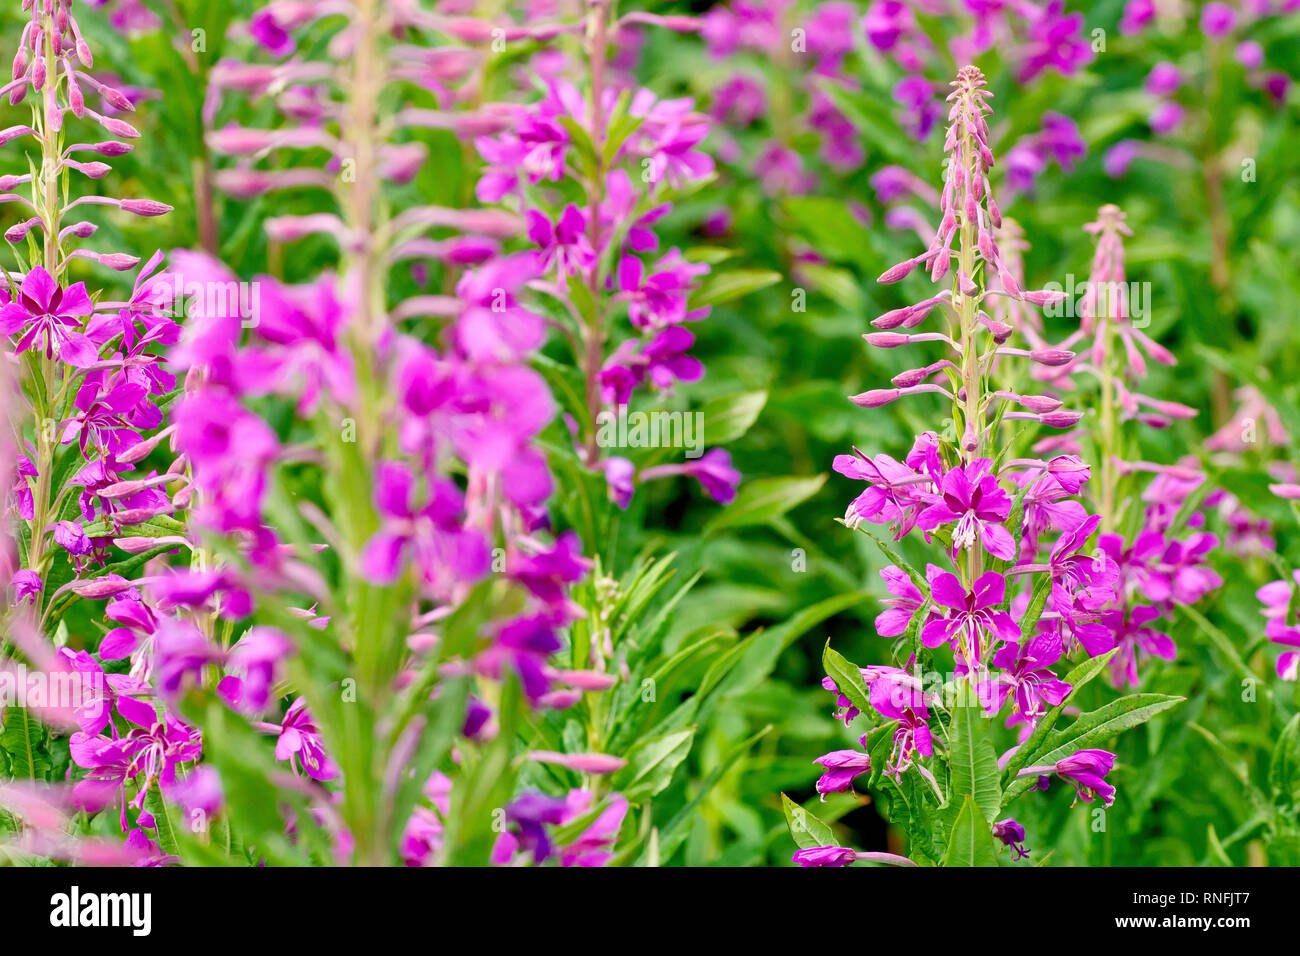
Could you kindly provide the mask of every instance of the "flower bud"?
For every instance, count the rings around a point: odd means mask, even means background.
[[[919,261],[916,259],[909,259],[895,265],[887,270],[878,277],[877,282],[883,284],[891,284],[900,281],[912,272]]]
[[[119,207],[125,211],[143,217],[156,217],[170,212],[174,209],[169,205],[154,200],[138,199],[123,200]]]
[[[1023,300],[1032,304],[1040,306],[1053,306],[1062,303],[1066,297],[1065,291],[1057,290],[1037,290],[1024,292],[1022,296]]]
[[[850,401],[861,407],[874,408],[883,406],[896,400],[903,394],[899,388],[892,389],[874,389],[850,397]]]
[[[1073,427],[1082,419],[1083,414],[1077,411],[1061,410],[1043,414],[1039,416],[1039,421],[1050,427],[1061,428]]]
[[[16,243],[21,241],[25,238],[32,228],[43,223],[39,217],[32,217],[24,222],[14,225],[7,230],[4,235],[7,241]]]
[[[911,336],[901,333],[887,332],[866,333],[862,337],[871,345],[882,348],[893,348],[908,344],[911,340]]]
[[[1075,353],[1068,350],[1054,348],[1032,349],[1029,358],[1038,363],[1050,367],[1059,367],[1069,364],[1075,357]]]
[[[120,91],[112,87],[102,84],[99,88],[99,92],[105,101],[116,110],[123,111],[134,111],[134,105],[130,99]]]

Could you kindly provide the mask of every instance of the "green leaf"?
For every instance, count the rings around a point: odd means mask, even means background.
[[[704,530],[706,537],[725,529],[764,524],[790,510],[815,495],[826,481],[825,473],[810,478],[790,477],[761,478],[744,484],[735,500],[707,524]]]
[[[53,767],[46,745],[47,730],[23,708],[11,707],[4,712],[3,731],[0,735],[0,745],[9,755],[12,776],[16,779],[44,779]]]
[[[661,861],[668,861],[688,836],[696,818],[696,810],[726,772],[760,740],[774,728],[770,723],[747,739],[734,746],[700,783],[693,797],[676,812],[668,823],[659,830]]]
[[[1278,801],[1293,803],[1300,801],[1300,714],[1296,714],[1286,726],[1280,735],[1275,745],[1270,763],[1269,782]]]
[[[976,703],[954,705],[949,728],[950,780],[949,803],[953,804],[964,795],[972,798],[984,819],[995,819],[1001,806],[1002,792],[998,765],[989,725],[990,720]]]
[[[611,780],[613,789],[621,792],[630,800],[654,796],[668,787],[677,768],[683,761],[692,747],[694,735],[694,727],[686,730],[666,734],[640,743],[627,755],[628,765]]]
[[[770,674],[781,654],[803,635],[829,618],[865,600],[871,595],[863,590],[837,594],[802,609],[780,625],[758,633],[747,644],[743,654],[721,689],[721,694],[732,695],[754,689]]]
[[[944,861],[944,867],[997,866],[997,857],[990,826],[972,796],[966,795],[951,833]]]
[[[172,856],[181,856],[174,830],[174,826],[159,785],[155,782],[151,787],[146,798],[146,808],[155,820],[159,847],[164,854]]]
[[[739,393],[712,399],[702,406],[702,440],[711,446],[722,445],[739,439],[749,430],[757,419],[767,401],[767,391],[760,390]]]
[[[1120,732],[1141,725],[1156,715],[1183,702],[1186,698],[1149,693],[1130,695],[1110,702],[1097,710],[1084,714],[1068,727],[1054,732],[1047,737],[1039,751],[1028,756],[1024,765],[1051,765],[1080,750],[1095,747],[1106,742]],[[1033,784],[1033,778],[1016,778],[1006,789],[1002,805],[1004,808]]]
[[[859,525],[857,530],[871,539],[890,562],[907,573],[910,579],[927,600],[930,595],[930,587],[928,579],[919,570],[903,559],[891,544],[878,537],[863,525]],[[918,619],[922,616],[918,615]]]
[[[782,806],[792,838],[800,849],[840,845],[829,826],[812,813],[790,799],[785,793],[781,793]]]
[[[1192,621],[1224,657],[1238,675],[1258,685],[1265,697],[1272,697],[1272,690],[1266,681],[1261,681],[1243,658],[1231,639],[1196,609],[1185,605],[1180,605],[1178,609],[1181,613]]]
[[[692,293],[688,305],[691,310],[721,304],[748,295],[775,284],[784,278],[779,272],[760,270],[730,270],[712,276],[702,282],[701,286]]]
[[[855,264],[867,274],[881,269],[873,251],[874,243],[869,230],[852,215],[847,204],[840,200],[826,197],[796,197],[787,200],[782,208],[795,226],[823,256],[834,262]]]

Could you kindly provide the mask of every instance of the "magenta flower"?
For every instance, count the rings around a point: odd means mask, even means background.
[[[924,604],[924,597],[909,575],[901,569],[891,565],[881,570],[880,575],[885,580],[886,591],[892,596],[881,601],[887,609],[876,617],[875,626],[877,633],[886,637],[895,637],[905,633],[915,613]]]
[[[952,534],[952,546],[955,551],[967,549],[978,543],[990,554],[1004,560],[1011,560],[1017,551],[1010,533],[999,524],[1009,516],[1012,500],[990,472],[992,462],[988,459],[979,459],[968,465],[953,467],[943,478],[938,499],[918,516],[916,526],[929,532],[953,521],[958,522]]]
[[[627,510],[635,491],[635,465],[626,458],[612,456],[603,460],[598,464],[605,476],[609,498],[622,510]]]
[[[1156,106],[1149,116],[1148,121],[1153,133],[1159,136],[1166,136],[1174,132],[1181,123],[1185,114],[1184,108],[1175,101],[1165,101]]]
[[[201,518],[218,530],[254,529],[261,526],[261,502],[266,486],[266,469],[280,449],[275,434],[261,418],[243,408],[237,400],[222,390],[210,388],[188,393],[177,405],[173,414],[177,444],[194,461],[196,484],[205,492]]]
[[[265,277],[255,280],[260,290],[256,315],[249,316],[259,343],[240,350],[237,376],[242,389],[253,394],[288,394],[298,396],[298,411],[309,418],[324,394],[345,407],[354,401],[356,385],[352,357],[342,337],[350,309],[336,295],[336,279],[329,274],[311,284],[291,287]]]
[[[1115,788],[1104,779],[1113,767],[1115,759],[1115,754],[1102,750],[1084,749],[1056,763],[1055,768],[1057,775],[1074,785],[1078,796],[1086,802],[1090,802],[1099,795],[1105,806],[1109,807],[1114,801]]]
[[[875,0],[868,9],[861,22],[861,26],[869,42],[878,50],[885,53],[892,51],[901,39],[913,31],[916,26],[912,11],[908,3],[897,0]]]
[[[475,667],[481,673],[494,679],[501,679],[505,668],[509,667],[517,674],[525,694],[534,705],[551,690],[553,671],[547,666],[550,657],[562,649],[563,645],[557,633],[557,622],[546,613],[524,615],[504,622],[497,629],[494,643],[476,658]]]
[[[98,362],[98,348],[79,330],[83,324],[79,321],[93,314],[94,308],[84,284],[79,282],[65,289],[61,288],[44,268],[37,266],[24,277],[18,299],[5,305],[0,311],[0,334],[12,335],[22,332],[14,350],[19,354],[35,346],[49,358],[57,357],[65,363],[80,368],[88,368]]]
[[[1155,0],[1129,0],[1125,6],[1120,26],[1120,32],[1124,35],[1133,35],[1141,31],[1156,16],[1156,7]]]
[[[414,564],[428,586],[445,588],[452,583],[470,581],[487,572],[489,556],[486,543],[478,532],[461,527],[464,504],[461,492],[450,479],[437,478],[430,480],[427,505],[416,507],[416,476],[404,462],[380,462],[375,479],[375,504],[384,524],[366,545],[360,557],[360,566],[367,579],[377,583],[389,583],[396,580],[407,560]]]
[[[142,385],[128,381],[120,382],[113,387],[92,378],[78,390],[74,405],[78,413],[61,424],[61,443],[67,444],[76,439],[81,452],[84,456],[91,443],[105,457],[114,457],[139,440],[126,417],[145,399],[148,390]]]
[[[742,475],[732,467],[730,454],[726,449],[712,448],[699,459],[682,465],[683,473],[695,478],[709,497],[721,504],[727,504],[735,499],[737,489]]]
[[[337,776],[338,770],[326,753],[319,732],[310,715],[305,698],[299,696],[290,706],[279,724],[253,723],[260,729],[279,734],[275,749],[276,760],[287,760],[295,773],[299,773],[299,764],[308,777],[318,781],[328,781]]]
[[[1166,97],[1177,91],[1183,83],[1182,73],[1175,65],[1166,61],[1162,61],[1156,64],[1149,73],[1144,84],[1145,92],[1158,97]]]
[[[543,213],[534,209],[527,211],[528,238],[540,247],[538,254],[538,270],[545,272],[555,269],[562,286],[568,277],[592,267],[596,261],[596,254],[586,234],[587,216],[575,205],[571,203],[565,207],[557,221],[553,222]]]
[[[889,760],[884,773],[897,777],[912,765],[914,756],[929,757],[933,754],[931,733],[928,724],[928,710],[923,691],[917,680],[901,669],[883,666],[863,670],[863,676],[868,685],[869,703],[884,718],[898,721]],[[846,723],[857,712],[850,707],[845,713]]]
[[[1049,462],[1047,474],[1038,474],[1032,471],[1017,479],[1022,487],[1029,484],[1022,499],[1022,519],[1023,537],[1021,543],[1021,555],[1031,556],[1037,553],[1040,535],[1049,530],[1065,531],[1079,526],[1087,517],[1087,512],[1079,502],[1072,499],[1078,492],[1083,482],[1075,480],[1070,472],[1053,473]]]
[[[1300,570],[1292,570],[1292,582],[1284,579],[1271,582],[1256,590],[1256,596],[1263,606],[1261,610],[1267,621],[1266,631],[1270,633],[1286,626],[1296,588],[1300,583]]]
[[[165,794],[171,794],[176,781],[176,772],[179,765],[198,760],[202,750],[201,733],[168,714],[160,720],[151,704],[120,695],[117,701],[118,712],[131,722],[140,725],[131,729],[124,739],[130,760],[126,773],[133,778],[143,773],[144,779],[132,803],[137,809],[143,806],[150,786],[156,780]]]
[[[1116,587],[1119,583],[1119,568],[1112,559],[1103,553],[1091,556],[1078,553],[1086,546],[1088,539],[1101,523],[1100,516],[1094,515],[1060,537],[1052,550],[1048,567],[1052,576],[1052,598],[1058,607],[1077,606],[1086,611],[1095,611],[1116,600]]]
[[[1236,27],[1237,12],[1230,5],[1220,2],[1212,2],[1206,4],[1202,10],[1201,21],[1201,29],[1208,36],[1214,39],[1221,39],[1229,34]]]
[[[534,554],[512,554],[507,561],[507,570],[511,578],[526,587],[530,593],[545,605],[557,619],[575,619],[582,616],[582,610],[567,597],[567,587],[579,580],[593,567],[592,562],[582,556],[581,542],[575,532],[569,530],[558,537],[551,551],[539,551]]]
[[[836,455],[833,464],[834,470],[847,477],[869,482],[870,486],[850,503],[846,511],[845,523],[854,529],[864,520],[873,523],[900,524],[894,538],[901,539],[915,524],[916,518],[927,505],[920,496],[920,489],[930,479],[884,453],[869,458],[855,448],[855,455]]]
[[[249,23],[249,31],[252,36],[271,56],[279,58],[292,54],[296,48],[296,43],[291,33],[279,22],[274,11],[270,9],[263,9],[254,14]]]
[[[1029,857],[1029,852],[1025,849],[1023,844],[1026,837],[1024,827],[1012,818],[1008,818],[995,823],[992,828],[993,835],[1005,845],[1012,848],[1014,859],[1023,859]]]
[[[676,382],[695,382],[703,377],[704,367],[698,360],[685,353],[694,345],[694,335],[688,330],[679,326],[671,326],[664,329],[647,342],[630,339],[624,342],[610,355],[600,373],[602,402],[620,406],[627,404],[634,389],[647,379],[659,391],[670,392]]]
[[[1083,14],[1064,14],[1064,0],[1052,0],[1041,9],[1028,4],[1025,9],[1031,15],[1025,45],[1020,53],[1021,59],[1017,77],[1021,83],[1029,83],[1049,67],[1064,75],[1071,75],[1080,67],[1093,59],[1092,49],[1083,36]]]
[[[949,610],[946,615],[926,624],[921,631],[922,642],[927,647],[935,648],[944,643],[952,644],[969,666],[977,666],[982,659],[986,636],[1013,643],[1019,639],[1020,629],[1006,611],[997,609],[1005,596],[1005,580],[1001,574],[991,571],[979,576],[971,591],[966,591],[955,574],[940,572],[931,581],[931,597],[935,604]]]
[[[851,791],[853,779],[872,770],[869,755],[853,750],[838,750],[826,754],[812,761],[824,767],[825,771],[816,783],[816,787],[824,802],[826,793]]]
[[[1116,645],[1119,649],[1109,663],[1115,684],[1126,683],[1132,687],[1138,684],[1137,662],[1139,653],[1171,661],[1176,658],[1177,650],[1175,643],[1169,635],[1150,626],[1162,616],[1157,608],[1145,605],[1135,605],[1126,611],[1122,608],[1106,610],[1101,617],[1101,623],[1105,628],[1108,645],[1098,648],[1086,647],[1093,656]]]
[[[157,689],[164,699],[173,700],[187,684],[199,685],[207,665],[221,663],[225,656],[221,648],[212,643],[192,622],[174,617],[164,617],[161,622],[154,639],[154,663]]]
[[[112,804],[120,807],[119,824],[124,833],[128,827],[127,816],[126,782],[133,777],[132,762],[136,747],[128,738],[111,739],[78,731],[69,738],[69,751],[72,762],[86,771],[85,777],[73,786],[73,797],[77,805],[88,812],[94,813]]]
[[[249,629],[231,649],[226,659],[227,669],[243,676],[227,676],[219,686],[227,700],[235,699],[245,713],[260,713],[266,710],[271,701],[271,693],[279,663],[293,651],[293,643],[287,635],[272,627],[258,626]]]
[[[35,572],[26,569],[15,572],[10,582],[13,590],[13,599],[15,606],[29,600],[34,603],[36,598],[41,592],[43,588],[43,583],[41,579]]]
[[[833,846],[829,847],[817,847],[801,849],[795,852],[792,859],[799,867],[841,867],[851,865],[856,861],[857,855],[855,851],[850,848]]]
[[[574,841],[561,847],[559,853],[561,866],[602,867],[615,857],[612,849],[629,808],[628,800],[619,794],[612,794],[610,803]],[[592,808],[594,798],[590,790],[570,790],[567,796],[565,822],[571,822],[587,815]]]
[[[499,865],[509,862],[516,852],[521,850],[531,853],[534,863],[543,863],[552,856],[554,848],[549,828],[563,824],[569,811],[566,800],[537,793],[523,794],[505,808],[505,816],[510,828],[500,834],[491,854],[492,862]]]
[[[892,91],[892,97],[903,109],[901,125],[915,140],[922,141],[928,138],[945,113],[936,85],[922,75],[907,76],[895,85]]]
[[[634,219],[630,225],[625,225],[636,210],[640,197],[633,187],[631,178],[625,170],[617,169],[610,172],[606,181],[605,199],[598,207],[603,236],[613,236],[617,229],[626,227],[626,242],[629,250],[639,253],[654,251],[659,247],[659,239],[652,227],[672,210],[671,203],[662,203]]]
[[[707,273],[710,268],[704,263],[693,264],[685,261],[678,250],[672,249],[652,267],[654,271],[647,276],[644,264],[635,256],[624,256],[619,267],[619,298],[628,302],[628,317],[632,325],[638,328],[659,328],[705,317],[709,309],[687,310],[687,298],[698,277]]]
[[[1048,708],[1061,704],[1071,691],[1071,685],[1057,679],[1050,668],[1062,658],[1063,650],[1059,637],[1050,633],[1039,633],[1023,644],[1014,642],[1005,644],[996,651],[991,660],[992,665],[1002,671],[992,681],[993,686],[982,688],[981,692],[987,696],[986,709],[990,715],[997,713],[1014,692],[1014,711],[1033,726]]]

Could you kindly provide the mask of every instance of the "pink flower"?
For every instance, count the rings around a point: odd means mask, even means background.
[[[254,724],[261,729],[279,733],[274,753],[278,760],[287,760],[294,771],[299,773],[299,765],[308,776],[319,781],[327,781],[337,776],[338,770],[326,754],[319,732],[308,711],[305,698],[299,697],[289,707],[279,725]]]
[[[834,846],[805,848],[796,851],[792,858],[794,863],[801,867],[842,867],[851,865],[857,860],[857,853],[850,848]]]
[[[931,597],[935,604],[949,610],[946,615],[926,624],[921,630],[922,644],[932,648],[947,643],[952,644],[969,666],[977,666],[983,657],[983,651],[989,644],[985,639],[991,637],[1003,641],[1013,642],[1019,640],[1020,630],[1007,611],[998,609],[1005,596],[1005,580],[999,572],[989,571],[979,577],[970,591],[965,589],[955,574],[940,571],[931,578]]]
[[[413,562],[428,586],[445,589],[451,585],[475,579],[488,571],[487,544],[478,532],[460,527],[464,508],[462,492],[447,478],[435,478],[430,481],[426,505],[416,506],[417,487],[415,474],[403,462],[380,462],[375,479],[375,504],[384,524],[361,551],[360,568],[367,579],[380,584],[395,581],[407,560]]]
[[[542,212],[532,209],[527,212],[528,238],[540,247],[538,254],[538,268],[544,272],[555,268],[561,285],[570,276],[592,267],[596,261],[596,254],[586,234],[587,216],[575,205],[570,203],[563,210],[558,220],[553,222]]]
[[[909,575],[901,569],[891,565],[881,570],[880,575],[885,580],[887,592],[892,596],[881,602],[888,608],[875,618],[875,627],[879,635],[887,637],[895,637],[905,633],[915,613],[924,604],[924,597]]]
[[[21,353],[32,347],[39,348],[49,358],[57,356],[61,361],[79,368],[88,368],[98,360],[98,348],[79,330],[83,324],[79,320],[92,315],[94,308],[83,283],[79,282],[66,289],[61,288],[44,268],[37,266],[24,277],[18,299],[5,305],[0,311],[0,334],[12,335],[23,331],[14,351]]]
[[[1086,802],[1090,802],[1100,795],[1105,806],[1109,807],[1114,801],[1115,788],[1103,779],[1113,767],[1116,755],[1107,751],[1085,748],[1056,763],[1055,770],[1058,775],[1075,786],[1078,796]]]
[[[996,477],[990,473],[992,462],[988,459],[979,459],[968,465],[953,467],[943,478],[936,501],[919,514],[915,525],[923,530],[932,531],[953,521],[957,522],[952,534],[953,551],[968,549],[978,543],[990,554],[1003,560],[1011,560],[1017,551],[1010,533],[998,523],[1008,518],[1012,499],[1000,486]]]
[[[1057,679],[1050,669],[1063,655],[1062,643],[1055,634],[1039,633],[1026,642],[1005,643],[992,657],[991,664],[1002,671],[995,679],[991,697],[987,702],[986,709],[991,714],[996,714],[1013,692],[1015,713],[1026,719],[1032,727],[1046,711],[1046,707],[1060,705],[1070,693],[1071,685]]]
[[[710,267],[702,263],[694,264],[686,262],[677,249],[672,249],[652,267],[655,271],[647,276],[644,264],[635,256],[624,256],[619,265],[619,291],[618,298],[628,302],[628,319],[635,328],[659,328],[705,317],[708,313],[708,308],[688,311],[687,299],[698,277],[707,273]]]
[[[871,771],[871,762],[868,754],[852,750],[839,750],[825,754],[812,762],[827,768],[815,785],[824,802],[827,793],[848,791],[852,789],[852,782],[854,778]]]

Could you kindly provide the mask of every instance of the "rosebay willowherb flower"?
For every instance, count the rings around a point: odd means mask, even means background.
[[[188,483],[184,459],[173,460],[160,475],[149,463],[172,429],[163,427],[163,408],[176,383],[161,361],[160,349],[176,341],[178,327],[139,292],[163,260],[157,252],[140,268],[130,297],[118,301],[71,278],[88,261],[121,272],[133,270],[142,260],[122,250],[97,251],[82,245],[99,227],[80,217],[95,205],[149,218],[171,211],[157,201],[96,194],[84,180],[103,180],[114,171],[104,160],[128,154],[140,131],[117,115],[103,115],[86,104],[87,92],[95,94],[116,114],[134,109],[125,94],[95,78],[93,54],[67,1],[25,2],[28,18],[19,40],[11,81],[3,89],[11,109],[28,102],[31,119],[0,134],[5,144],[28,144],[29,174],[5,177],[3,201],[28,217],[5,231],[16,261],[0,294],[0,332],[12,346],[2,361],[21,375],[21,394],[6,385],[7,418],[14,425],[13,474],[5,483],[5,514],[25,526],[5,552],[5,606],[0,615],[8,641],[0,657],[17,656],[45,680],[70,679],[72,699],[32,701],[5,721],[32,736],[36,718],[61,732],[72,732],[70,748],[77,756],[107,724],[110,698],[150,692],[136,677],[119,673],[107,679],[91,654],[61,646],[56,652],[47,635],[66,634],[65,616],[74,602],[87,593],[112,594],[130,585],[117,573],[188,544],[172,514]],[[159,734],[186,738],[186,759],[198,756],[198,733],[178,723],[161,728],[149,703],[122,704],[111,771],[104,771],[57,798],[68,806],[97,811],[114,800],[112,784],[129,772],[142,775],[144,783],[133,797],[137,809],[175,781],[175,763],[157,764]],[[122,802],[122,826],[131,836],[111,857],[121,862],[158,858],[156,822],[144,811],[128,824]],[[49,856],[76,861],[94,857],[94,843],[64,835],[48,847]],[[21,775],[35,777],[37,758],[33,750]],[[37,829],[26,836],[37,843],[50,835]]]
[[[1075,360],[1069,349],[1018,346],[1015,327],[988,314],[987,302],[1004,298],[1027,308],[1060,304],[1063,292],[1025,291],[994,236],[1002,221],[989,181],[995,158],[988,145],[989,94],[981,71],[968,65],[952,84],[945,149],[949,159],[939,200],[940,224],[926,251],[884,271],[880,282],[901,283],[919,268],[947,288],[876,318],[866,340],[876,347],[938,346],[943,357],[895,377],[892,388],[867,391],[851,400],[872,409],[909,396],[942,395],[951,405],[948,427],[919,435],[904,461],[857,451],[836,458],[835,470],[869,485],[848,507],[844,523],[854,528],[885,524],[899,541],[918,532],[938,552],[923,574],[903,562],[890,544],[878,542],[893,564],[882,572],[890,598],[876,623],[878,634],[894,638],[898,666],[855,667],[827,646],[825,687],[835,693],[845,724],[860,716],[868,725],[856,751],[839,751],[817,761],[828,769],[816,787],[823,794],[850,789],[856,781],[889,793],[892,818],[908,832],[910,859],[947,865],[995,865],[995,839],[1014,848],[1017,859],[1027,855],[1023,826],[1002,816],[1012,801],[1056,776],[1074,783],[1079,800],[1116,799],[1106,779],[1115,755],[1085,747],[1086,736],[1051,730],[1065,707],[1115,654],[1115,639],[1103,620],[1120,582],[1120,564],[1093,544],[1101,519],[1076,500],[1091,477],[1091,468],[1076,454],[1032,459],[1026,446],[1041,429],[1068,430],[1082,418],[1052,395],[1026,392],[1027,368],[1058,368]],[[848,865],[860,857],[818,845],[796,810],[791,818],[801,865]],[[1019,741],[997,759],[988,718],[1004,714],[1020,731]],[[1157,695],[1118,705],[1143,721],[1180,700]],[[937,671],[956,675],[943,693],[925,678]],[[952,670],[938,662],[945,646],[952,652]],[[1057,674],[1070,656],[1080,661],[1062,678]],[[927,321],[939,331],[913,331]],[[1090,726],[1091,713],[1075,726]]]
[[[661,251],[657,225],[673,212],[674,201],[701,188],[713,176],[714,159],[699,147],[711,128],[708,118],[695,112],[690,99],[665,99],[620,79],[608,63],[611,40],[634,26],[653,21],[683,32],[698,26],[689,18],[656,18],[633,14],[613,23],[606,3],[591,3],[584,48],[587,83],[583,90],[565,78],[548,79],[544,98],[522,110],[512,128],[476,139],[476,146],[487,165],[475,188],[480,201],[503,204],[524,216],[534,252],[531,272],[516,275],[512,294],[523,286],[562,305],[558,321],[583,377],[582,407],[566,409],[583,467],[605,475],[610,499],[627,509],[639,483],[680,474],[696,477],[707,494],[724,504],[733,500],[739,479],[725,450],[715,448],[680,465],[642,464],[633,451],[612,454],[602,436],[643,388],[671,397],[676,384],[699,381],[704,366],[689,354],[696,337],[685,325],[707,317],[711,305],[696,305],[709,264],[688,261],[677,248]],[[562,199],[575,191],[585,197],[581,204]],[[619,330],[618,318],[625,312],[629,329]]]
[[[1039,443],[1036,450],[1078,455],[1087,444],[1097,449],[1099,478],[1088,497],[1099,518],[1098,546],[1121,570],[1113,599],[1106,604],[1101,622],[1117,650],[1110,664],[1115,683],[1138,684],[1138,659],[1151,656],[1173,661],[1177,650],[1166,630],[1180,608],[1196,604],[1223,582],[1207,561],[1219,538],[1205,529],[1205,516],[1196,508],[1209,489],[1204,474],[1192,459],[1168,465],[1126,459],[1125,423],[1135,421],[1162,431],[1175,421],[1195,417],[1196,409],[1145,394],[1138,388],[1149,372],[1148,358],[1162,365],[1175,365],[1174,356],[1137,326],[1131,313],[1134,299],[1141,296],[1140,286],[1127,280],[1124,240],[1131,232],[1119,207],[1109,204],[1099,208],[1097,220],[1084,227],[1097,240],[1091,270],[1077,303],[1080,328],[1061,343],[1080,353],[1066,365],[1040,371],[1036,376],[1061,397],[1087,395],[1083,382],[1096,381],[1096,429],[1082,427]],[[1139,494],[1136,483],[1149,475],[1149,483]]]
[[[11,106],[30,102],[30,123],[8,127],[0,137],[7,143],[33,143],[36,157],[27,175],[8,177],[3,202],[26,210],[30,217],[6,230],[18,271],[6,270],[6,288],[0,292],[0,328],[24,363],[24,394],[33,425],[17,450],[16,480],[7,484],[9,509],[26,522],[22,602],[39,622],[56,590],[68,587],[65,567],[101,566],[114,550],[115,537],[134,537],[130,528],[171,512],[168,485],[184,485],[183,474],[128,476],[153,451],[160,438],[145,438],[162,423],[161,400],[175,384],[160,362],[158,348],[175,340],[176,325],[138,296],[121,302],[89,293],[84,281],[69,281],[74,262],[89,260],[119,271],[133,270],[141,259],[122,251],[98,252],[76,246],[97,232],[96,224],[78,219],[89,206],[109,206],[139,216],[161,216],[171,208],[155,201],[76,193],[79,180],[105,178],[113,169],[103,161],[83,162],[78,156],[110,158],[128,153],[139,132],[123,119],[102,115],[86,105],[84,89],[94,91],[117,112],[132,110],[130,100],[92,75],[93,57],[67,2],[25,3],[30,18],[22,31],[11,80],[3,89]],[[141,269],[135,288],[159,267],[162,254],[155,254]]]

